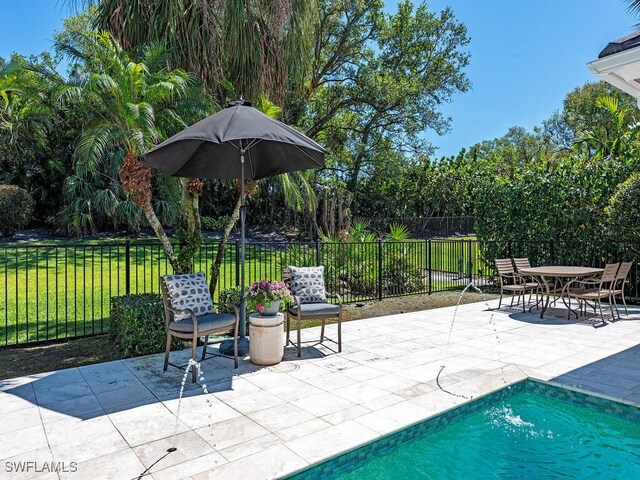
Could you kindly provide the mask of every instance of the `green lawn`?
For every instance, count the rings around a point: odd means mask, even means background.
[[[124,295],[127,290],[126,257],[125,246],[111,242],[96,242],[71,245],[16,245],[0,247],[0,278],[4,284],[0,288],[0,345],[37,341],[52,338],[100,333],[108,330],[109,304],[111,296]],[[158,276],[171,270],[161,249],[156,243],[132,243],[130,248],[129,289],[130,293],[158,292]],[[276,266],[273,252],[254,248],[248,250],[247,280],[251,281],[269,276]],[[235,286],[235,245],[231,244],[226,252],[215,297],[223,289]],[[201,251],[196,261],[196,271],[209,272],[216,246],[208,243]]]
[[[19,243],[0,245],[0,345],[21,343],[99,333],[108,331],[109,307],[110,297],[124,295],[127,290],[126,248],[123,241],[95,241],[85,242],[51,241],[37,243]],[[171,270],[160,246],[152,239],[141,241],[131,241],[129,253],[129,291],[133,293],[158,292],[158,276]],[[246,283],[261,279],[280,279],[282,266],[289,264],[316,264],[316,253],[313,245],[305,249],[302,256],[283,248],[272,249],[266,245],[252,244],[247,247]],[[430,253],[432,269],[454,273],[467,272],[468,260],[472,260],[472,272],[477,275],[480,265],[477,242],[465,240],[432,240]],[[328,262],[336,256],[343,256],[343,269],[377,277],[378,245],[322,245],[321,261]],[[410,267],[426,273],[429,263],[429,251],[426,240],[414,240],[400,244],[382,243],[382,255],[383,265],[391,255],[401,255]],[[216,300],[220,291],[236,285],[239,280],[239,272],[236,266],[236,246],[232,242],[227,248],[215,296]],[[195,271],[203,271],[208,276],[217,248],[216,244],[207,241],[196,257]],[[434,279],[430,290],[439,291],[456,288],[457,284]],[[377,297],[373,294],[347,296],[346,302]],[[423,292],[429,291],[429,286],[425,283]],[[334,284],[339,284],[339,278],[334,278]]]

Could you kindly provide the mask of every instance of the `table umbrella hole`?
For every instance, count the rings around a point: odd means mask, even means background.
[[[295,371],[299,369],[299,365],[291,363],[284,363],[280,364],[268,367],[269,370],[278,373],[289,373]]]

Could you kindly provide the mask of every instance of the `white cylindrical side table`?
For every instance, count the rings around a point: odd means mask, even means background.
[[[255,364],[262,365],[274,365],[280,363],[282,359],[284,351],[284,315],[281,313],[271,316],[263,316],[258,313],[254,313],[249,316],[249,349],[250,361]]]

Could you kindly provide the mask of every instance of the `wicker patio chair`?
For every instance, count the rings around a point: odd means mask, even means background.
[[[306,269],[294,267],[288,267],[283,269],[283,280],[290,285],[291,291],[294,298],[294,304],[286,310],[286,345],[291,343],[297,347],[297,356],[301,357],[301,323],[302,319],[322,319],[319,344],[326,340],[328,340],[338,344],[338,352],[342,352],[342,337],[341,333],[342,311],[342,297],[338,294],[329,294],[324,287],[323,267],[309,267],[317,270],[316,275],[320,275],[317,283],[322,286],[323,294],[315,299],[306,295],[304,286],[293,278],[295,271],[301,271]],[[326,319],[337,318],[338,337],[337,342],[324,336]],[[297,342],[293,343],[290,339],[290,326],[292,317],[296,319],[297,325]],[[327,303],[326,298],[337,298],[338,304]]]
[[[590,302],[593,302],[593,307],[595,312],[596,304],[599,309],[602,323],[602,325],[606,325],[602,307],[602,300],[607,298],[613,319],[615,316],[613,302],[613,290],[616,282],[617,274],[620,264],[615,263],[611,264],[606,264],[603,272],[598,276],[584,280],[579,280],[575,282],[579,289],[574,290],[567,288],[569,300],[568,318],[570,318],[571,312],[571,299],[574,298],[581,302],[581,306],[586,316],[586,309]]]
[[[628,278],[633,262],[625,262],[621,263],[617,273],[613,288],[612,295],[613,300],[615,309],[618,314],[618,318],[620,318],[617,305],[616,298],[617,296],[621,296],[623,303],[626,315],[628,315],[628,310],[625,297],[625,286],[628,281]]]
[[[227,332],[233,327],[234,333],[234,366],[238,369],[238,331],[240,314],[237,307],[233,305],[235,314],[223,313],[216,313],[207,283],[203,273],[195,274],[173,275],[160,276],[160,288],[164,306],[166,326],[166,347],[164,363],[164,371],[168,369],[171,340],[173,336],[192,341],[192,359],[196,361],[197,338],[205,336],[201,360],[205,359],[209,335]],[[195,367],[192,371],[192,382],[196,382],[196,370]]]
[[[523,314],[526,308],[525,303],[525,294],[535,290],[537,293],[540,287],[537,282],[526,282],[523,277],[519,276],[514,269],[511,259],[507,258],[508,259],[495,259],[496,268],[497,268],[500,285],[500,298],[498,308],[500,308],[504,292],[518,293],[518,301],[516,305],[522,300]],[[510,306],[513,306],[514,297],[512,296]]]

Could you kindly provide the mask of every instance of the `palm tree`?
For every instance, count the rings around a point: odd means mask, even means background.
[[[625,0],[628,5],[628,12],[634,16],[640,18],[640,0]]]
[[[303,78],[308,71],[313,43],[312,24],[317,12],[317,0],[78,0],[81,5],[95,7],[93,19],[94,26],[108,30],[128,51],[147,44],[162,43],[170,53],[172,66],[196,73],[204,85],[222,101],[229,95],[243,94],[247,98],[256,99],[261,92],[281,107],[284,103],[286,87],[291,85],[304,86]]]
[[[632,154],[635,142],[640,134],[640,124],[632,122],[628,111],[621,107],[618,98],[611,96],[602,96],[596,100],[596,106],[608,117],[612,120],[611,124],[611,128],[586,131],[575,141],[576,147],[585,146],[588,156],[598,160]]]
[[[0,66],[0,134],[7,145],[12,145],[19,149],[19,142],[21,138],[29,137],[37,141],[42,139],[47,134],[52,114],[42,100],[41,95],[45,95],[46,88],[41,82],[41,78],[25,69],[25,65],[11,62],[5,65]]]
[[[152,177],[150,168],[137,160],[138,155],[187,125],[179,113],[180,103],[189,99],[193,77],[181,70],[167,70],[163,48],[156,46],[143,49],[141,59],[136,61],[106,32],[90,32],[83,43],[85,50],[81,51],[71,45],[58,45],[59,49],[80,60],[80,81],[74,85],[65,85],[59,97],[64,101],[79,99],[88,104],[93,113],[76,146],[75,155],[75,169],[77,177],[84,178],[102,171],[118,151],[119,177],[125,192],[133,203],[141,207],[147,220],[162,244],[174,271],[182,273],[185,269],[184,262],[179,261],[152,204]]]

